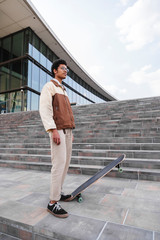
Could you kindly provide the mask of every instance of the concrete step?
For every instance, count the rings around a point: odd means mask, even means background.
[[[0,138],[0,143],[4,143],[4,142],[8,144],[11,143],[30,143],[34,142],[42,144],[49,144],[49,139],[48,137],[44,138],[44,137],[37,136],[33,138],[23,137],[25,138],[7,138],[9,139]]]
[[[46,155],[30,154],[16,154],[10,153],[12,154],[1,153],[0,156],[0,161],[2,160],[17,161],[25,161],[26,163],[29,162],[51,162],[51,158],[50,155]]]
[[[25,162],[26,164],[35,163],[47,163],[51,164],[51,159],[50,155],[27,154],[8,154],[2,153],[0,156],[0,162],[7,161],[12,162],[16,161],[17,162]],[[90,166],[105,166],[115,159],[116,157],[120,155],[120,153],[116,156],[110,156],[106,157],[102,156],[72,156],[71,160],[71,164],[83,165]],[[137,168],[141,169],[145,168],[150,170],[155,169],[160,169],[160,159],[140,158],[136,158],[126,157],[126,159],[123,164],[126,167],[133,168]]]
[[[143,137],[139,136],[133,137],[111,137],[107,136],[99,138],[96,138],[93,134],[92,138],[90,138],[87,136],[80,138],[75,135],[73,131],[74,139],[74,143],[80,143],[78,142],[85,143],[112,143],[124,143],[122,142],[129,143],[160,143],[160,137],[154,136]],[[39,144],[45,144],[43,145],[49,144],[50,141],[48,136],[45,137],[47,138],[42,137],[38,136],[40,137],[29,138],[27,137],[22,139],[18,138],[14,138],[5,139],[5,141],[4,140],[4,138],[0,138],[0,144],[4,144],[4,141],[6,144],[6,145],[11,144],[20,144],[18,143],[30,144],[34,143]]]
[[[111,143],[109,142],[116,143],[124,143],[122,142],[129,143],[160,143],[160,137],[148,137],[150,136],[146,137],[118,137],[114,138],[116,137],[112,137],[104,136],[106,137],[96,138],[94,135],[92,138],[86,137],[82,137],[80,140],[80,138],[75,135],[74,139],[74,143],[79,143],[81,139],[81,144],[82,143],[90,143],[88,144],[93,143]]]
[[[44,155],[50,155],[51,153],[50,148],[43,148],[45,149],[41,148],[0,148],[0,154],[20,154],[18,155],[25,154],[29,154],[27,155],[31,154]]]
[[[109,135],[119,134],[124,133],[124,134],[137,133],[142,135],[149,134],[153,134],[159,135],[160,133],[159,122],[158,120],[157,125],[153,124],[156,123],[153,121],[149,124],[147,121],[146,126],[143,122],[137,123],[139,122],[133,123],[131,122],[129,126],[126,123],[117,125],[109,124],[106,125],[102,123],[101,124],[97,123],[93,123],[89,125],[85,123],[80,123],[79,127],[77,127],[74,131],[75,133],[80,135],[79,132],[84,135],[85,134],[95,134],[98,132],[99,134],[103,134],[104,132]],[[33,132],[33,128],[29,127],[27,130],[27,126],[23,126],[18,128],[17,127],[16,131],[13,129],[9,131],[9,129],[1,130],[1,137],[5,137],[3,136],[10,138],[15,137],[23,137],[25,132],[25,136],[29,136],[33,137],[36,136],[45,137],[49,135],[44,131],[43,125],[38,128],[39,127],[34,128]],[[6,132],[8,132],[7,136],[6,136]]]
[[[124,178],[128,179],[130,176],[130,179],[141,180],[143,180],[160,181],[160,169],[145,169],[135,168],[123,167],[123,163],[122,166],[123,171],[122,173],[118,172],[118,168],[115,168],[109,173],[105,176],[110,177]],[[22,169],[46,171],[50,171],[51,169],[51,163],[37,162],[32,162],[28,163],[21,161],[22,162],[16,161],[12,161],[2,160],[4,161],[0,161],[0,167],[5,167]],[[93,175],[103,168],[104,168],[104,166],[94,165],[71,164],[70,165],[68,173],[72,174],[76,174]]]
[[[76,129],[75,128],[74,133],[79,136],[87,135],[91,134],[96,135],[100,134],[98,135],[102,136],[107,134],[108,135],[116,136],[115,137],[121,134],[121,135],[125,136],[126,135],[133,134],[137,133],[142,135],[143,136],[147,135],[147,134],[159,136],[160,134],[160,128],[158,127],[154,127],[146,128],[148,127],[134,128],[123,128],[119,127],[115,128],[110,128],[106,129],[105,127],[103,128],[97,128],[99,127],[93,129],[87,128],[87,126],[83,129]]]
[[[144,158],[156,159],[160,159],[160,151],[152,150],[154,151],[148,150],[126,150],[122,149],[118,150],[111,149],[107,150],[87,149],[73,149],[72,154],[72,156],[83,156],[100,157],[118,157],[119,155],[124,153],[129,158],[141,158],[146,159]]]
[[[134,159],[136,158],[131,158],[127,157],[123,163],[124,168],[125,167],[133,168],[137,168],[144,169],[142,168],[149,169],[160,169],[160,159],[144,159],[140,158]],[[115,159],[115,157],[94,157],[76,156],[72,156],[71,163],[73,164],[88,165],[94,165],[105,166]]]
[[[21,240],[21,239],[7,234],[5,234],[1,232],[0,233],[0,240]]]
[[[123,149],[124,150],[157,150],[159,151],[160,149],[160,143],[124,143],[126,142],[118,143],[88,143],[84,143],[76,142],[78,143],[73,143],[73,149],[101,149],[106,150],[110,149],[119,150]]]
[[[30,148],[34,149],[34,148],[38,149],[36,148],[50,149],[50,144],[48,143],[49,144],[45,143],[47,144],[43,143],[42,144],[40,143],[18,143],[20,142],[15,143],[11,142],[13,143],[0,143],[0,148],[4,149],[5,148],[12,149],[13,147],[13,149],[17,148],[21,149],[22,148],[26,149],[27,147],[27,149]]]
[[[142,159],[160,159],[159,157],[160,155],[160,151],[154,150],[127,150],[119,149],[121,150],[113,149],[104,150],[96,149],[73,149],[72,154],[73,158],[74,156],[85,157],[92,157],[93,159],[97,157],[100,158],[104,158],[108,157],[115,158],[122,154],[125,154],[127,158]],[[7,149],[1,149],[0,159],[7,158],[13,160],[21,159],[23,158],[33,160],[36,158],[36,161],[41,161],[42,157],[44,159],[51,155],[50,154],[50,150],[48,149],[8,149],[8,152]]]
[[[92,143],[86,143],[74,142],[73,145],[73,149],[95,149],[106,150],[110,149],[119,150],[121,149],[126,150],[159,150],[160,148],[160,143],[128,143],[124,142],[120,143],[109,143],[111,142],[105,143],[96,143],[90,142]],[[0,143],[0,152],[7,151],[7,153],[9,149],[25,149],[23,150],[30,149],[50,149],[50,144],[32,143]]]

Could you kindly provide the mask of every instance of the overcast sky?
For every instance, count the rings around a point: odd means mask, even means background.
[[[105,89],[119,100],[158,96],[160,95],[160,0],[31,0],[44,19],[72,55],[87,72]]]

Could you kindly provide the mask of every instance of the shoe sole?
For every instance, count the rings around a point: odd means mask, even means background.
[[[72,196],[64,200],[60,199],[60,201],[67,202],[69,202],[74,199],[73,198]]]
[[[72,196],[69,197],[65,199],[60,199],[60,201],[67,202],[71,201],[72,200]]]
[[[61,218],[67,218],[69,216],[67,212],[67,214],[61,214],[61,215],[53,213],[53,212],[48,209],[47,210],[47,211],[56,217]]]

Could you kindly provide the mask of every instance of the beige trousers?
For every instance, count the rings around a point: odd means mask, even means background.
[[[52,164],[51,173],[50,194],[50,200],[57,201],[59,201],[61,196],[62,189],[65,177],[67,173],[69,166],[71,158],[72,150],[72,130],[70,129],[66,129],[65,132],[65,134],[63,130],[58,130],[60,137],[60,141],[61,141],[60,145],[57,145],[53,140],[53,134],[51,131],[49,134],[50,138],[51,152],[51,160]]]

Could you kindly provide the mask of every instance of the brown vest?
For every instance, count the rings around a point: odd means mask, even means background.
[[[65,93],[66,92],[65,88],[61,87],[57,82],[53,80],[51,80],[56,87],[60,87],[62,88],[63,92],[63,94],[56,93],[52,98],[53,114],[53,118],[55,122],[57,129],[57,130],[66,129],[73,129],[75,128],[75,124],[72,110],[68,97]]]

